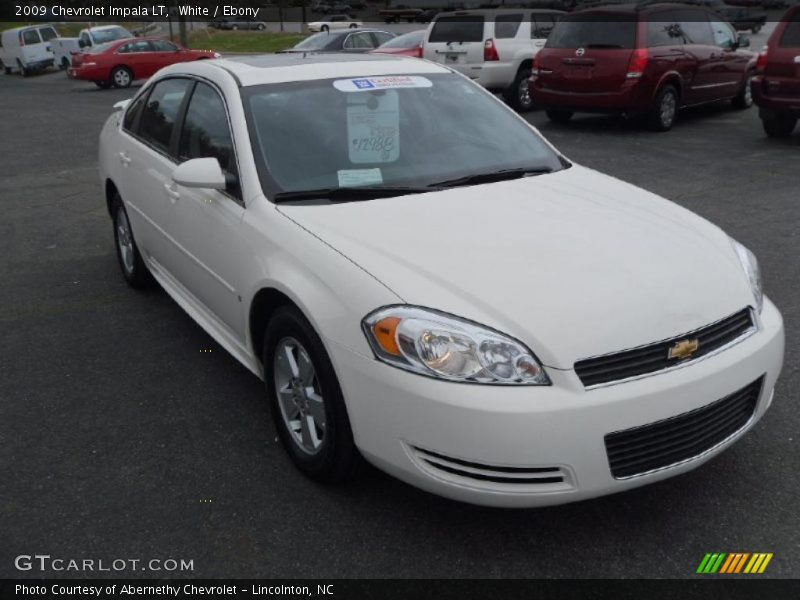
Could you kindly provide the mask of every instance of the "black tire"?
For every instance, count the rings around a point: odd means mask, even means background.
[[[111,72],[109,81],[112,86],[119,88],[129,88],[133,81],[133,73],[127,67],[119,66],[114,68]]]
[[[649,126],[653,131],[664,132],[669,131],[672,127],[676,119],[679,105],[679,95],[677,89],[672,85],[668,84],[661,88],[656,96],[652,110],[648,117],[648,122]]]
[[[5,75],[10,75],[12,72],[12,68],[5,65],[3,65],[3,71]]]
[[[760,25],[755,25],[751,30],[753,35],[758,34],[762,28],[762,26]]]
[[[327,25],[323,25],[321,28],[321,32],[327,32],[329,31],[329,27]]]
[[[506,89],[503,95],[507,103],[518,112],[527,112],[533,109],[534,105],[533,97],[530,90],[528,81],[531,75],[530,68],[523,67],[519,69],[514,81],[509,88]]]
[[[96,81],[94,82],[96,86],[102,89],[108,89],[112,86],[111,85],[108,81]]]
[[[354,23],[350,25],[349,28],[353,29],[357,28],[357,25]]]
[[[742,110],[750,108],[753,104],[753,98],[752,94],[751,83],[753,76],[753,72],[748,72],[745,77],[744,82],[738,94],[732,100],[732,105],[734,108]]]
[[[318,335],[304,316],[294,306],[284,306],[277,309],[267,325],[263,353],[266,388],[275,425],[282,443],[296,467],[309,477],[320,482],[337,483],[352,479],[362,469],[364,462],[355,445],[343,395],[329,357]],[[316,374],[315,382],[324,401],[325,427],[320,446],[311,454],[303,450],[284,419],[275,388],[274,364],[276,351],[285,338],[292,338],[302,345],[311,361]]]
[[[783,114],[778,114],[771,118],[762,118],[762,124],[765,132],[769,137],[780,138],[786,138],[792,134],[796,126],[798,119],[794,116]]]
[[[126,210],[120,197],[117,193],[112,203],[112,219],[116,254],[121,271],[127,283],[135,289],[147,289],[152,283],[153,279],[144,262],[135,241]],[[122,223],[124,217],[132,249],[132,260],[127,261],[123,254],[121,240],[125,227]]]
[[[60,66],[61,69],[66,71],[68,76],[69,76],[68,70],[70,66],[70,61],[66,57],[62,57],[61,61]]]
[[[571,120],[574,114],[573,111],[554,109],[547,109],[545,112],[550,121],[557,123],[566,123]]]
[[[17,67],[22,77],[27,77],[30,75],[30,71],[25,67],[23,65],[19,59],[17,59]]]
[[[263,23],[259,23],[261,24],[258,24],[257,29],[259,31],[263,31],[265,30],[265,26]]]

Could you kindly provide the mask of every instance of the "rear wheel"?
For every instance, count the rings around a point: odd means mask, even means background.
[[[526,112],[531,110],[534,104],[532,96],[530,92],[529,83],[531,72],[529,68],[521,68],[518,72],[514,81],[510,87],[504,92],[504,96],[507,102],[511,107],[520,112]]]
[[[733,98],[732,103],[733,106],[738,109],[745,109],[750,108],[753,104],[753,99],[751,85],[753,74],[749,72],[745,77],[744,83],[737,96]]]
[[[257,27],[258,32],[259,31],[263,31],[265,30],[265,26],[263,23],[259,23]]]
[[[126,67],[120,67],[115,68],[111,73],[111,77],[110,79],[114,86],[118,88],[126,88],[130,86],[133,80],[132,72]]]
[[[678,93],[675,87],[671,85],[665,85],[658,93],[648,120],[651,129],[655,131],[664,132],[671,129],[677,116],[679,98]]]
[[[321,32],[327,32],[329,31],[329,27],[327,25],[323,25],[321,28]]]
[[[134,239],[129,219],[120,196],[116,195],[113,201],[112,208],[116,253],[122,273],[127,283],[132,287],[139,289],[148,287],[152,280],[149,272],[143,261]]]
[[[323,482],[340,482],[351,478],[358,472],[363,460],[355,445],[342,393],[330,360],[319,337],[305,317],[295,307],[285,306],[278,309],[270,320],[266,330],[263,356],[266,387],[276,428],[283,444],[295,465],[309,477]]]
[[[574,116],[574,112],[570,111],[553,109],[547,109],[546,112],[547,117],[552,121],[556,123],[565,123],[569,121]]]
[[[357,28],[357,24],[354,23],[349,26],[352,30],[353,29]]]
[[[764,130],[768,136],[778,138],[784,138],[790,136],[794,130],[797,123],[797,118],[793,116],[784,114],[779,114],[769,118],[762,118],[762,123]]]

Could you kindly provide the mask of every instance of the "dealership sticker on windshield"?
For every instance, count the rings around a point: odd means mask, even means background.
[[[397,75],[399,76],[386,76],[348,79],[335,80],[333,84],[336,89],[343,92],[352,92],[407,88],[429,88],[433,85],[431,81],[425,77],[417,76]]]
[[[393,90],[386,90],[379,94],[355,95],[348,95],[346,108],[348,157],[350,162],[355,165],[396,162],[400,154],[398,93]]]
[[[383,182],[381,170],[377,167],[372,169],[360,169],[338,170],[338,182],[340,187],[354,187],[379,184]]]

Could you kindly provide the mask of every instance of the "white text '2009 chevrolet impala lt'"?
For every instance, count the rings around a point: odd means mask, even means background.
[[[100,138],[100,168],[122,273],[134,288],[154,279],[221,345],[264,381],[282,443],[298,468],[315,479],[337,482],[352,476],[364,459],[408,483],[441,495],[478,504],[524,507],[568,502],[628,489],[688,471],[724,450],[754,425],[769,407],[783,360],[784,338],[781,314],[763,294],[756,257],[716,226],[660,197],[568,161],[519,116],[465,77],[443,66],[402,57],[274,56],[183,63],[162,70],[107,121]]]

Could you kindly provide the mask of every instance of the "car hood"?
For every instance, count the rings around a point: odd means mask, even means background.
[[[569,370],[577,360],[643,345],[686,333],[732,314],[753,303],[752,292],[728,237],[717,227],[698,216],[649,192],[582,167],[575,166],[554,174],[396,198],[327,205],[278,205],[281,212],[365,269],[409,304],[437,309],[482,323],[524,341],[547,366]]]

